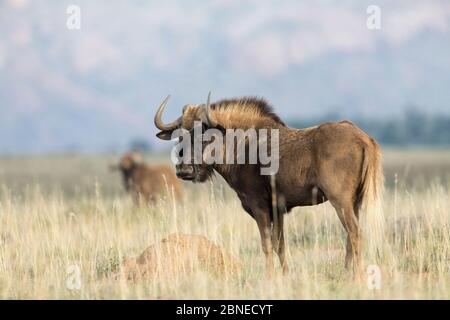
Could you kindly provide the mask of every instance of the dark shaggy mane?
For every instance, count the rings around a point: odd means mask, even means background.
[[[273,110],[273,108],[268,101],[263,98],[255,97],[252,96],[250,97],[235,98],[229,99],[224,99],[211,104],[211,109],[215,110],[222,109],[233,108],[239,107],[243,111],[247,110],[252,111],[257,110],[261,116],[265,116],[270,118],[276,122],[285,126],[285,123],[280,118]]]

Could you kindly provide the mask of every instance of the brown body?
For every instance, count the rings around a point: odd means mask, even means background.
[[[358,219],[361,208],[369,211],[378,204],[383,184],[380,148],[376,142],[351,122],[327,123],[312,128],[298,129],[289,128],[275,115],[265,101],[251,98],[245,98],[236,100],[226,100],[210,105],[187,106],[178,122],[171,123],[192,130],[193,119],[200,120],[208,127],[223,129],[249,128],[279,130],[279,170],[275,177],[260,175],[260,165],[242,164],[215,164],[208,166],[201,163],[195,171],[197,178],[186,177],[191,180],[205,180],[214,170],[220,174],[236,192],[244,208],[256,221],[260,232],[263,250],[266,256],[268,270],[271,275],[274,269],[272,254],[273,250],[277,253],[284,271],[287,271],[284,247],[283,214],[298,206],[308,206],[330,201],[337,213],[348,235],[347,242],[346,267],[352,265],[359,269],[361,261],[361,231]],[[164,140],[172,128],[163,126],[155,120],[162,132],[157,135]],[[185,164],[176,169],[184,171]],[[186,176],[177,172],[178,176]]]
[[[164,165],[152,166],[148,164],[144,163],[140,154],[134,153],[129,153],[123,156],[117,168],[121,171],[125,190],[130,193],[135,203],[138,204],[144,203],[149,204],[155,203],[159,199],[167,195],[171,199],[173,194],[174,200],[180,200],[182,195],[182,189],[180,181],[176,177],[172,168]]]

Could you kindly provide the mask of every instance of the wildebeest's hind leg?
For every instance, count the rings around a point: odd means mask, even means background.
[[[358,211],[354,204],[352,193],[348,189],[343,191],[337,190],[330,191],[332,186],[328,186],[328,188],[321,188],[324,192],[327,198],[335,209],[340,220],[347,234],[346,254],[345,261],[345,268],[349,269],[353,266],[353,271],[360,272],[362,263],[361,256],[361,231],[358,220]]]
[[[362,260],[361,259],[361,232],[359,224],[357,215],[354,211],[353,205],[340,205],[335,203],[331,202],[335,209],[341,222],[343,225],[347,233],[347,239],[346,252],[345,265],[346,269],[350,269],[352,266],[353,271],[360,272]]]
[[[334,207],[341,222],[347,233],[346,257],[345,262],[346,270],[353,266],[353,271],[360,272],[362,263],[361,256],[361,231],[358,220],[357,213],[354,209],[360,183],[355,175],[355,171],[358,172],[358,167],[362,160],[362,152],[356,152],[348,156],[344,159],[353,159],[343,164],[343,160],[337,156],[337,159],[329,158],[320,162],[320,167],[318,174],[319,188]],[[333,150],[337,154],[340,150]],[[326,154],[322,156],[326,157]]]
[[[287,274],[289,271],[289,269],[285,259],[285,251],[284,228],[284,214],[279,212],[278,217],[278,225],[276,228],[274,224],[274,229],[272,235],[272,242],[276,253],[277,253],[283,272],[283,274]]]
[[[345,265],[346,269],[349,269],[351,267],[352,259],[353,252],[352,247],[350,236],[348,234],[347,239],[346,252]],[[357,222],[359,222],[359,210],[358,206],[354,206],[353,209],[354,214],[356,218]],[[359,243],[360,241],[359,248],[359,252],[361,252],[361,234],[359,237]],[[358,268],[360,268],[361,261],[359,261],[358,264],[359,264]],[[360,256],[359,259],[361,259]]]

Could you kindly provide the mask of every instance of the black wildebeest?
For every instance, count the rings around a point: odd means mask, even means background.
[[[184,106],[182,116],[166,125],[161,118],[168,101],[169,96],[159,107],[154,119],[156,127],[161,131],[157,135],[160,139],[169,140],[174,130],[181,128],[193,131],[195,121],[201,121],[203,129],[214,128],[226,132],[230,129],[253,129],[279,130],[279,169],[274,178],[260,174],[261,164],[208,164],[204,162],[193,164],[180,163],[176,165],[177,175],[183,179],[201,182],[206,180],[215,172],[219,173],[235,191],[242,203],[243,208],[256,220],[261,236],[263,250],[265,254],[268,273],[273,274],[273,250],[278,256],[284,272],[288,269],[285,260],[283,221],[283,214],[298,206],[308,206],[330,201],[347,233],[347,240],[345,266],[360,270],[361,264],[361,230],[359,220],[360,210],[368,211],[379,204],[383,186],[383,175],[381,161],[381,151],[377,142],[351,122],[324,123],[314,127],[302,129],[289,128],[274,112],[271,107],[265,100],[256,98],[243,98],[219,101],[210,105],[209,98],[206,104]],[[208,143],[204,141],[203,150]],[[274,197],[277,205],[273,205]],[[223,145],[227,143],[224,137]]]
[[[130,152],[122,156],[118,165],[111,166],[111,170],[120,170],[122,174],[123,182],[125,190],[130,193],[136,205],[137,204],[151,204],[156,202],[158,198],[164,195],[171,196],[172,192],[176,200],[180,200],[182,196],[182,187],[173,170],[169,167],[165,165],[150,165],[144,162],[142,155],[138,152]]]

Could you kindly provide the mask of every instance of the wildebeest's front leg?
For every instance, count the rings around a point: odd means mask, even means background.
[[[266,258],[266,267],[268,276],[272,277],[274,273],[273,250],[272,238],[270,217],[268,211],[262,210],[264,209],[252,209],[253,216],[257,223],[261,238],[262,248]]]
[[[284,229],[284,215],[285,214],[282,213],[278,214],[278,226],[274,226],[272,242],[276,253],[277,253],[283,272],[283,274],[287,274],[289,271],[289,269],[285,259],[285,252]]]

